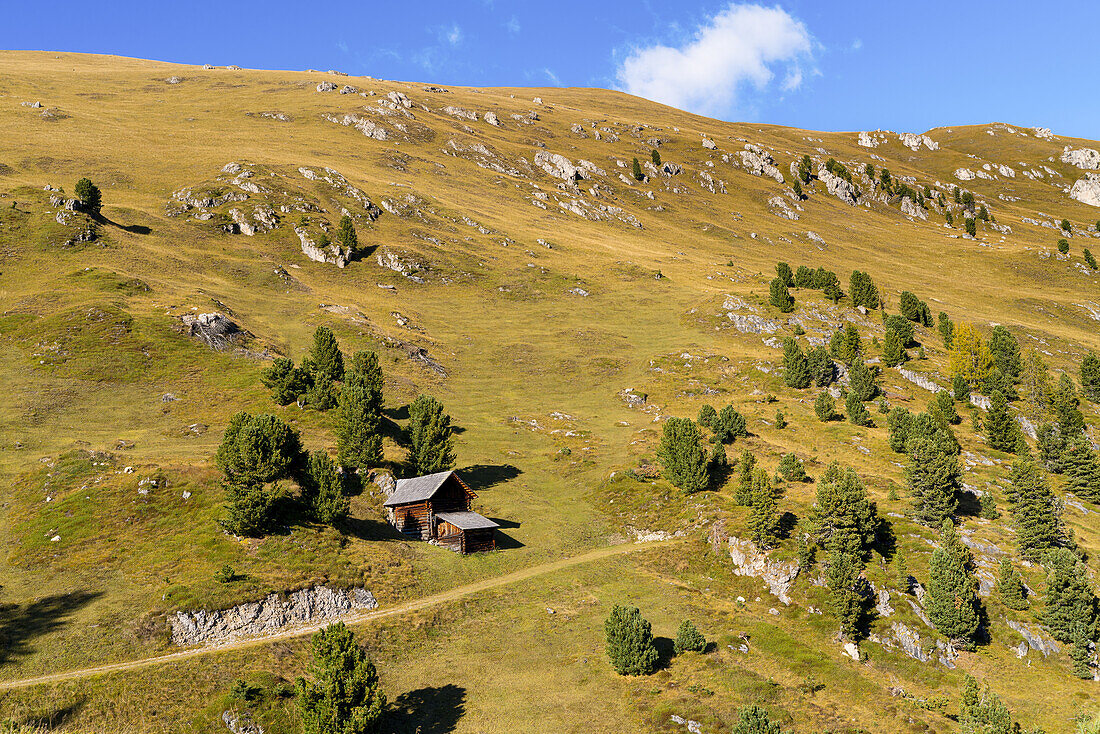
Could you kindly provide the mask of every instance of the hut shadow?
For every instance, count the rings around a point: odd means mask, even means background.
[[[497,550],[510,550],[525,547],[523,543],[503,531],[505,529],[520,528],[520,523],[514,521],[497,518],[489,518],[499,526],[495,534],[495,545]]]
[[[517,467],[510,464],[495,465],[485,464],[476,464],[457,470],[458,474],[469,487],[475,491],[483,491],[503,482],[509,481],[519,476],[523,472]]]
[[[0,663],[29,654],[35,650],[31,642],[36,638],[49,634],[62,626],[70,614],[87,605],[102,595],[102,592],[77,591],[72,593],[48,596],[26,604],[7,604],[0,606]]]
[[[394,700],[388,718],[390,725],[388,730],[396,734],[447,734],[454,731],[465,712],[466,689],[451,683],[440,687],[427,687],[404,693]]]

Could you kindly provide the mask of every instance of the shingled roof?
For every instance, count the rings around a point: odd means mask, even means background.
[[[466,491],[472,493],[462,480],[452,471],[445,471],[423,476],[397,480],[395,492],[384,502],[384,506],[394,506],[423,501],[431,498],[447,480],[452,475]]]

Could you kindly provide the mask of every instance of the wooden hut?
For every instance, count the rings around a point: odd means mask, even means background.
[[[498,524],[470,510],[470,501],[477,496],[453,470],[419,477],[397,480],[394,492],[384,503],[390,523],[402,533],[421,540],[430,541],[464,554],[495,549],[495,530]]]

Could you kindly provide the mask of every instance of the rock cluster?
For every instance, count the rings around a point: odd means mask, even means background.
[[[726,546],[734,565],[734,574],[761,579],[772,594],[785,604],[791,604],[789,592],[799,572],[800,568],[797,561],[782,562],[771,560],[767,553],[760,551],[752,541],[727,535],[723,523],[716,523],[711,531],[710,537],[711,547],[718,553]]]
[[[1062,162],[1070,164],[1085,170],[1095,170],[1100,169],[1100,152],[1094,149],[1083,148],[1079,149],[1072,149],[1068,146],[1066,146],[1060,158]]]
[[[1069,196],[1074,199],[1082,203],[1093,206],[1100,207],[1100,174],[1088,173],[1086,177],[1075,182],[1069,191]]]
[[[748,172],[758,176],[766,176],[774,179],[780,183],[784,181],[783,176],[772,157],[768,152],[753,144],[746,144],[739,154],[743,165]]]
[[[923,133],[920,135],[912,133],[899,133],[899,140],[904,146],[909,148],[914,151],[919,150],[922,144],[929,150],[935,151],[939,149],[939,144]]]
[[[299,236],[302,253],[315,262],[335,264],[339,268],[345,268],[352,255],[349,248],[341,248],[336,244],[331,242],[325,246],[318,246],[309,236],[308,231],[300,227],[295,227],[294,231]]]
[[[858,187],[854,184],[834,174],[821,165],[818,170],[817,175],[818,179],[824,183],[829,193],[835,196],[842,201],[852,206],[857,206],[860,193]]]
[[[250,337],[249,332],[243,330],[234,322],[223,314],[215,312],[200,314],[185,314],[180,318],[188,335],[199,339],[213,349],[220,351],[227,350],[239,342]]]
[[[302,625],[335,620],[354,611],[374,609],[379,605],[372,593],[364,588],[332,589],[322,585],[290,593],[285,598],[278,594],[272,594],[261,601],[243,604],[224,610],[208,611],[178,612],[169,618],[172,642],[179,646],[222,643],[245,637],[250,637],[273,633],[290,625]]]

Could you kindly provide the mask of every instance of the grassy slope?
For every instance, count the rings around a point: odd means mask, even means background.
[[[931,131],[942,150],[914,153],[893,141],[871,152],[855,145],[856,136],[717,122],[603,90],[459,89],[430,95],[421,86],[306,73],[212,70],[114,58],[30,53],[0,53],[0,126],[15,132],[0,144],[0,245],[0,382],[9,398],[0,408],[7,515],[0,538],[7,552],[5,633],[30,640],[5,660],[8,677],[148,654],[165,646],[160,612],[206,604],[213,606],[313,582],[367,583],[385,603],[606,543],[631,527],[666,529],[743,514],[720,493],[684,500],[662,485],[603,484],[606,476],[651,454],[659,424],[615,397],[626,386],[646,390],[662,414],[695,415],[701,380],[750,416],[751,445],[771,467],[783,451],[798,451],[815,475],[833,458],[855,465],[867,479],[882,511],[905,512],[905,500],[887,501],[888,488],[904,483],[882,429],[817,424],[810,404],[753,365],[778,358],[755,337],[738,334],[715,317],[727,292],[761,304],[775,260],[869,271],[895,308],[899,291],[911,289],[960,321],[1010,324],[1026,346],[1041,338],[1054,368],[1071,368],[1084,348],[1098,347],[1093,324],[1076,304],[1095,299],[1097,280],[1037,252],[1053,248],[1056,233],[1018,221],[1039,211],[1086,226],[1097,214],[1051,186],[1022,178],[969,184],[1013,234],[984,231],[980,245],[877,204],[856,210],[818,191],[796,223],[768,215],[765,201],[783,187],[734,169],[697,143],[703,132],[734,156],[745,140],[771,147],[780,167],[820,146],[855,171],[874,153],[922,185],[953,181],[951,170],[991,162],[1043,164],[1072,176],[1056,154],[1083,141],[986,134],[984,126]],[[392,538],[369,494],[354,499],[356,522],[342,533],[303,527],[258,543],[239,544],[215,531],[222,496],[208,462],[228,415],[237,409],[277,410],[299,424],[310,447],[332,446],[329,417],[272,406],[255,380],[262,362],[210,352],[174,331],[178,314],[221,308],[274,349],[298,357],[317,323],[335,327],[346,350],[382,347],[389,405],[397,409],[421,390],[439,395],[465,431],[458,437],[459,467],[484,466],[480,509],[509,523],[510,550],[468,560]],[[440,212],[469,217],[498,234],[487,235],[434,217],[429,225],[387,214],[360,229],[361,243],[421,252],[433,265],[423,286],[364,261],[342,270],[304,260],[288,227],[252,238],[223,235],[163,211],[171,191],[209,179],[231,159],[287,168],[331,166],[377,201],[411,190]],[[535,655],[542,607],[516,592],[425,631],[434,653],[426,656],[393,647],[377,651],[394,695],[425,679],[468,689],[459,730],[502,730],[519,727],[539,700],[473,674],[494,657],[472,643],[505,617],[532,634],[515,635],[515,689],[535,669],[548,703],[567,695],[616,725],[648,720],[675,688],[669,680],[617,682],[600,665],[593,688],[579,687],[569,666]],[[713,620],[712,637],[760,624],[770,673],[790,688],[812,673],[829,685],[814,697],[756,693],[713,661],[699,666],[703,687],[723,692],[712,726],[729,721],[729,705],[758,696],[786,710],[804,728],[830,725],[854,696],[873,700],[894,684],[922,694],[953,692],[959,677],[872,649],[873,671],[860,673],[867,688],[848,690],[825,622],[809,629],[813,658],[796,667],[761,605]],[[549,151],[592,161],[609,172],[615,202],[641,219],[644,230],[531,206],[527,179],[497,175],[441,151],[449,139],[487,141],[508,161],[531,160],[541,139]],[[1027,667],[996,642],[963,664],[988,676],[1020,713],[1059,731],[1087,689],[1067,677],[1065,659]],[[323,79],[411,97],[417,122],[431,129],[414,141],[375,141],[319,117],[376,101],[313,90]],[[107,248],[62,249],[42,185],[70,187],[83,174],[104,188]],[[670,636],[678,613],[702,616],[750,582],[715,577],[716,599],[702,599],[700,578],[684,577],[688,598],[672,606],[667,583],[638,585],[638,602]],[[584,630],[561,641],[598,659],[599,621],[633,575],[657,572],[625,560],[592,579]],[[684,175],[652,182],[653,202],[617,181],[615,161],[649,156],[644,140],[657,134],[663,159],[684,164]],[[72,727],[105,715],[107,699],[142,701],[128,681],[111,679],[84,703]],[[442,380],[381,345],[383,335],[424,345],[451,374]],[[899,520],[894,525],[920,578],[928,533]],[[442,105],[498,112],[503,130],[439,114]],[[1026,670],[1063,691],[1048,712],[1037,706]],[[885,382],[891,400],[922,405],[928,396],[889,374]],[[571,123],[615,124],[618,143],[573,135]],[[777,406],[758,403],[756,392],[776,393],[792,427],[779,433],[768,426]],[[1097,547],[1095,523],[1070,510],[1068,518],[1086,547]],[[211,574],[227,561],[250,579],[226,589]],[[727,182],[729,195],[706,193],[693,177],[701,169]],[[783,507],[802,515],[814,488],[791,488]],[[319,308],[319,304],[342,305],[367,316],[368,327]],[[19,102],[36,99],[68,116],[46,121]],[[929,337],[927,371],[946,371],[937,337]],[[509,115],[531,111],[536,94],[544,100],[538,123],[522,126]],[[969,520],[978,533],[1012,547],[1006,531]],[[682,353],[728,357],[716,368],[677,358]],[[230,665],[205,683],[205,693],[229,687]],[[163,475],[168,485],[138,496],[137,481]],[[949,725],[932,713],[905,711],[938,731]],[[1005,474],[998,466],[966,478],[978,486]],[[187,707],[197,696],[174,689],[161,695]],[[986,453],[968,429],[959,431],[967,449]],[[391,312],[408,315],[421,332],[398,327]],[[292,671],[302,661],[297,647],[279,664]],[[685,695],[677,712],[713,699]],[[274,268],[283,266],[301,286],[287,287]],[[557,189],[540,171],[532,176],[544,192]],[[259,117],[264,110],[286,113],[289,123]],[[829,243],[822,250],[805,235],[809,229]],[[113,457],[67,454],[73,451],[112,451]],[[592,293],[587,299],[567,293],[576,284]],[[550,582],[532,598],[555,598]]]

